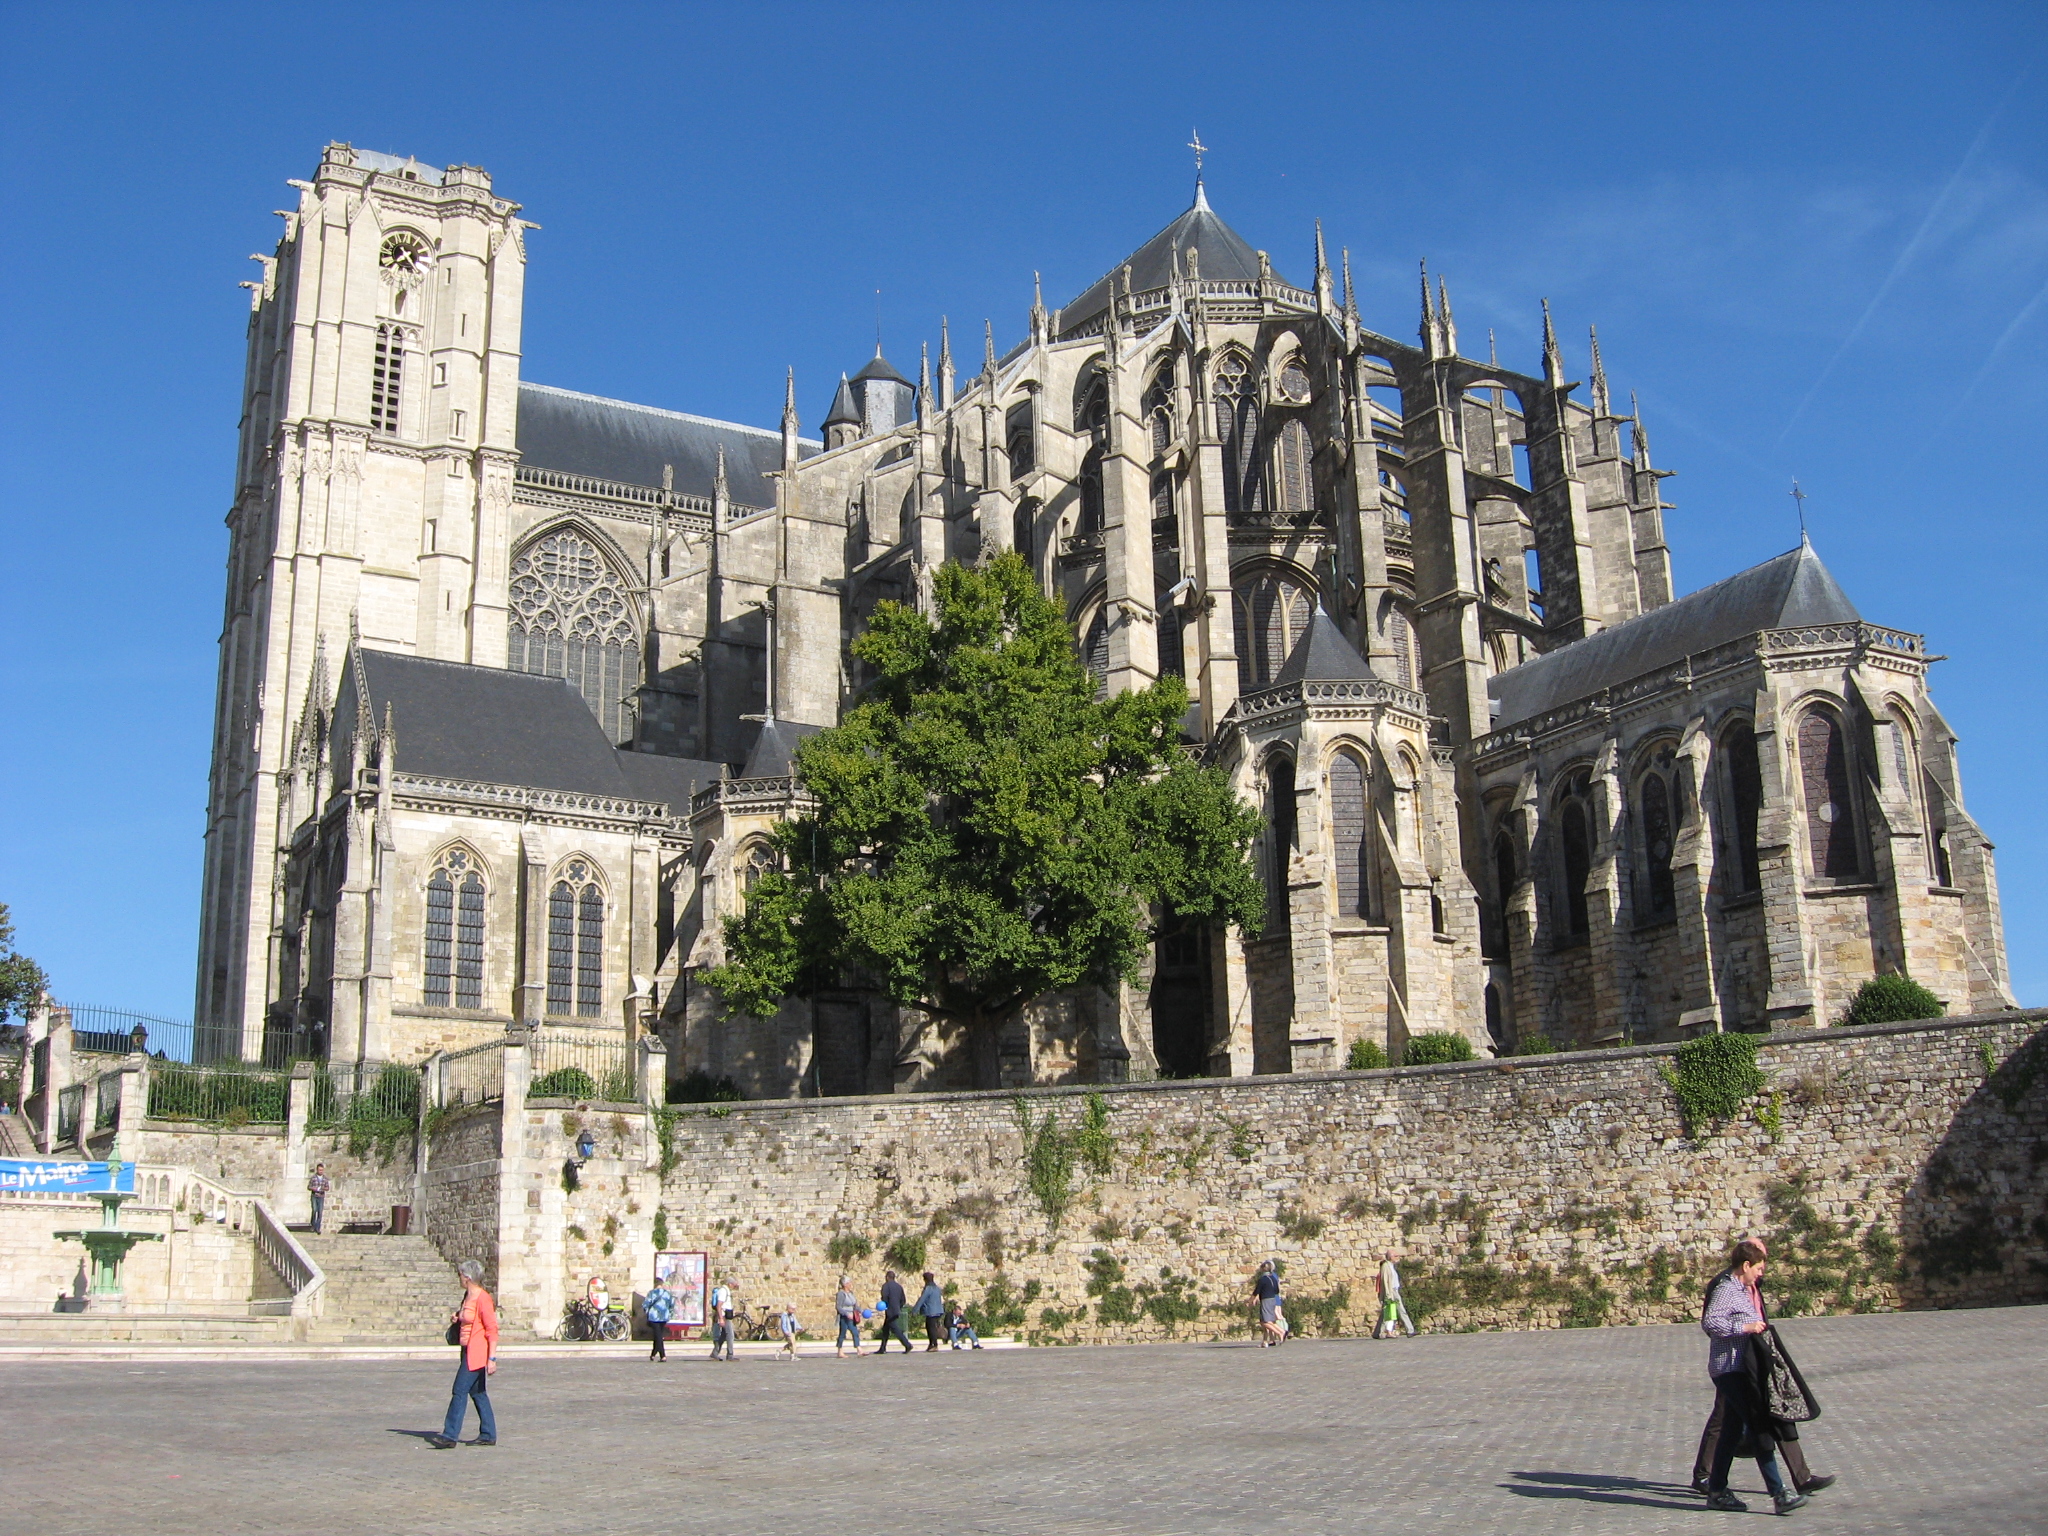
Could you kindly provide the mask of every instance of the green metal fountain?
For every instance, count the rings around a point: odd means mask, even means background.
[[[122,1264],[131,1249],[143,1242],[163,1241],[163,1234],[123,1229],[119,1225],[120,1206],[136,1197],[135,1193],[111,1189],[91,1192],[91,1197],[100,1204],[102,1215],[98,1228],[59,1231],[53,1234],[59,1241],[79,1241],[86,1246],[91,1262],[91,1281],[87,1305],[94,1310],[120,1311],[126,1302],[121,1279]],[[110,1185],[120,1183],[120,1163],[109,1163]]]

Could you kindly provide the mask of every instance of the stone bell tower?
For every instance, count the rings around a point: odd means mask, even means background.
[[[285,229],[252,292],[216,703],[195,1008],[201,1055],[258,1057],[276,964],[274,887],[284,829],[277,784],[322,651],[340,657],[353,631],[366,647],[497,666],[505,665],[508,514],[512,499],[524,252],[519,206],[494,195],[487,173],[467,166],[440,167],[329,144],[312,181],[293,181],[298,206],[279,210]]]

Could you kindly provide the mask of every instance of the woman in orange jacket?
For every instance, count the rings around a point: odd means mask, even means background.
[[[432,1448],[443,1451],[457,1445],[468,1401],[475,1401],[479,1432],[472,1446],[495,1446],[497,1439],[495,1417],[487,1392],[488,1377],[497,1371],[498,1319],[494,1301],[482,1285],[483,1268],[479,1262],[469,1258],[456,1267],[464,1286],[464,1297],[455,1317],[462,1354],[442,1432],[427,1439]]]

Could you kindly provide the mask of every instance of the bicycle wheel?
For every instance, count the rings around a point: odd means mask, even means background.
[[[598,1321],[598,1330],[603,1339],[614,1342],[622,1340],[628,1336],[629,1328],[627,1320],[623,1314],[607,1311]]]

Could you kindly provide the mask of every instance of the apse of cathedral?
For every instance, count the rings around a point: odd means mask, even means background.
[[[1637,411],[1617,411],[1593,335],[1576,379],[1547,312],[1533,372],[1463,353],[1446,284],[1423,275],[1417,330],[1403,338],[1368,329],[1317,227],[1299,287],[1222,219],[1205,194],[1075,298],[1049,309],[1037,293],[1016,340],[981,327],[979,371],[963,381],[946,324],[907,377],[881,353],[802,390],[826,408],[817,438],[804,435],[793,376],[778,429],[570,392],[519,378],[527,222],[475,167],[434,167],[330,145],[252,289],[209,807],[197,1011],[211,1055],[415,1060],[526,1029],[662,1037],[671,1074],[731,1075],[751,1097],[884,1092],[965,1084],[968,1065],[945,1031],[863,988],[789,1003],[770,1020],[729,1013],[699,978],[772,853],[769,830],[806,804],[792,757],[863,685],[848,644],[880,601],[929,606],[935,567],[1014,548],[1071,617],[1083,660],[1107,691],[1186,679],[1185,739],[1263,810],[1268,920],[1260,938],[1162,920],[1141,981],[1038,999],[1003,1042],[1007,1083],[1333,1070],[1361,1039],[1393,1051],[1419,1031],[1458,1031],[1483,1054],[1668,1040],[1704,1031],[1829,1024],[1872,974],[1907,972],[1959,1011],[2011,1005],[1991,846],[1964,809],[1953,735],[1929,696],[1922,638],[1866,621],[1806,542],[1710,587],[1674,597],[1662,481]]]

